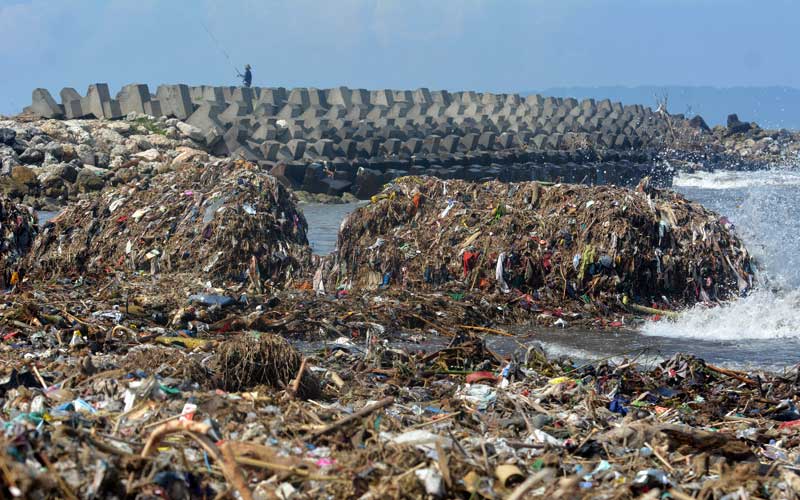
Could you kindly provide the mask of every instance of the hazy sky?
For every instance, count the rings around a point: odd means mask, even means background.
[[[800,0],[221,0],[0,0],[0,114],[16,113],[29,103],[32,88],[48,87],[56,98],[61,87],[70,86],[85,94],[88,83],[108,82],[114,94],[125,83],[149,83],[153,92],[158,83],[237,84],[233,66],[253,65],[254,86],[344,86],[371,88],[430,88],[520,91],[557,86],[671,84],[729,86],[785,85],[799,87]]]

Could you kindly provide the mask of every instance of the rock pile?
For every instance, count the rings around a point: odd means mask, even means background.
[[[158,120],[139,117],[129,121],[83,120],[60,121],[56,120],[0,120],[0,194],[4,194],[38,208],[53,210],[88,193],[95,193],[107,185],[119,185],[149,177],[184,163],[208,160],[208,155],[199,144],[180,132],[178,120],[165,118]]]
[[[739,295],[752,287],[752,265],[747,251],[726,220],[673,192],[650,189],[644,182],[636,191],[619,188],[569,185],[543,186],[537,183],[474,183],[410,177],[399,179],[368,205],[358,209],[343,222],[328,285],[360,288],[395,287],[424,290],[445,290],[462,295],[478,288],[499,301],[538,311],[559,304],[578,302],[584,310],[599,314],[624,307],[629,303],[664,305],[672,309],[700,302],[724,300]]]
[[[259,291],[264,282],[283,283],[308,263],[310,252],[306,236],[307,224],[303,215],[296,208],[289,192],[271,176],[243,161],[221,160],[208,164],[179,166],[175,171],[129,185],[104,190],[100,196],[72,204],[43,227],[28,264],[38,276],[66,276],[87,273],[106,273],[114,271],[149,271],[154,274],[184,272],[206,280],[231,280],[249,283]]]

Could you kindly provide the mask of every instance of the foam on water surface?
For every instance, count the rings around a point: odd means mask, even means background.
[[[730,218],[759,263],[761,287],[749,296],[723,306],[712,308],[697,306],[685,312],[677,320],[646,324],[641,333],[647,336],[692,339],[712,341],[741,341],[747,339],[758,341],[800,339],[800,201],[800,172],[782,169],[763,172],[725,172],[682,175],[676,179],[675,185],[677,190]],[[770,342],[762,345],[766,349],[781,349],[781,342]],[[687,344],[687,350],[691,350],[691,344]]]

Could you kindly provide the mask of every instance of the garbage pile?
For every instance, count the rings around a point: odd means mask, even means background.
[[[797,374],[746,373],[718,367],[682,354],[663,361],[644,357],[581,364],[565,359],[550,359],[534,346],[507,357],[491,351],[481,339],[462,333],[445,347],[428,352],[403,348],[380,336],[339,341],[300,353],[276,340],[253,340],[246,335],[202,339],[166,347],[111,327],[106,334],[80,342],[20,332],[5,342],[0,388],[6,444],[0,452],[0,489],[5,497],[111,498],[310,498],[649,498],[791,498],[800,488],[797,465],[800,454],[800,413],[795,405]],[[265,382],[217,386],[219,371],[238,342],[275,351],[259,358]],[[319,392],[312,399],[297,390],[306,374],[312,374]],[[242,374],[248,363],[236,362],[229,374]],[[108,320],[84,318],[94,329]]]
[[[643,307],[673,310],[700,302],[715,303],[743,294],[753,287],[754,263],[728,220],[675,193],[651,189],[644,180],[636,190],[605,186],[590,187],[564,184],[472,182],[406,176],[392,183],[368,205],[355,210],[342,224],[332,269],[324,276],[329,289],[344,288],[380,289],[395,288],[425,291],[446,291],[457,300],[485,301],[539,313],[573,305],[572,309],[584,314],[605,316],[613,312]]]
[[[250,283],[250,288],[260,293],[265,284],[282,284],[309,264],[310,250],[306,237],[307,223],[301,212],[296,209],[290,193],[277,181],[254,165],[243,161],[220,160],[209,164],[184,164],[173,171],[129,185],[104,190],[98,197],[80,201],[68,207],[44,226],[27,263],[38,278],[60,278],[85,274],[105,274],[142,271],[154,276],[164,273],[185,273],[202,280],[230,280]]]
[[[37,218],[33,210],[28,207],[16,204],[7,197],[0,196],[0,289],[4,289],[10,286],[15,286],[21,279],[18,267],[18,263],[27,253],[30,249],[38,231],[38,225]]]

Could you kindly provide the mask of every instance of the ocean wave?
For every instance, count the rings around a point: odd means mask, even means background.
[[[682,314],[674,321],[663,321],[646,324],[640,332],[644,335],[650,336],[712,340],[773,339],[793,339],[800,338],[800,290],[792,290],[788,292],[775,292],[767,290],[758,290],[749,296],[719,307],[710,308],[698,305]]]
[[[766,171],[750,172],[732,172],[728,171],[681,173],[673,179],[673,186],[677,188],[693,188],[718,190],[737,189],[753,187],[786,186],[800,186],[800,171],[787,169],[775,169]]]

